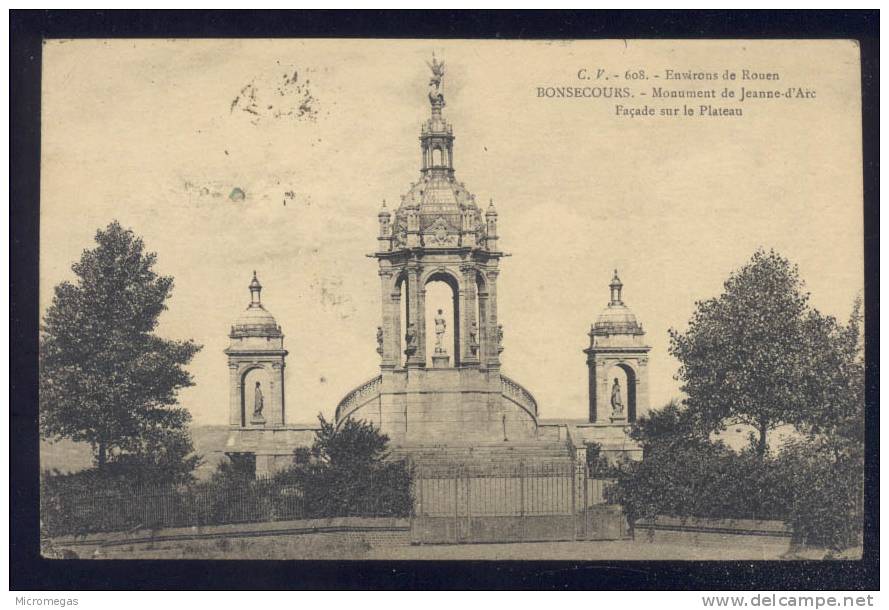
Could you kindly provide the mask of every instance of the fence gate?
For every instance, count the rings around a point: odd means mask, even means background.
[[[576,538],[582,516],[578,514],[577,486],[573,463],[547,463],[528,465],[520,463],[429,467],[418,469],[415,490],[415,507],[412,529],[413,540],[417,543],[460,543],[571,540]]]
[[[609,482],[588,477],[571,463],[527,463],[420,466],[415,470],[414,507],[411,530],[413,543],[448,543],[452,544],[496,542],[593,540],[611,540],[627,537],[626,522],[620,507],[606,504],[603,489]]]

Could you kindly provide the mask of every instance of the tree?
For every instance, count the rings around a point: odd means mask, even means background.
[[[342,516],[404,516],[409,514],[412,506],[410,469],[404,461],[389,459],[388,446],[389,438],[370,423],[349,418],[338,428],[319,414],[319,428],[316,432],[316,438],[310,450],[301,447],[294,450],[294,466],[282,476],[282,483],[294,483],[301,489],[308,515],[321,517]]]
[[[833,375],[825,375],[819,364],[835,355],[836,342],[828,331],[831,323],[816,310],[811,309],[797,267],[775,252],[758,250],[748,263],[729,277],[720,296],[696,303],[696,309],[686,331],[670,330],[670,353],[680,361],[678,378],[687,397],[685,402],[693,416],[712,430],[722,430],[728,422],[751,425],[757,430],[756,451],[761,458],[766,454],[768,432],[782,424],[803,422],[812,411],[824,408],[835,391]]]
[[[708,431],[702,428],[699,422],[695,421],[694,414],[674,398],[659,409],[655,409],[640,417],[632,423],[628,435],[643,448],[643,458],[656,449],[664,446],[683,445],[692,445],[697,446],[708,442]]]
[[[157,254],[144,251],[143,240],[115,221],[96,233],[97,248],[84,251],[79,261],[72,266],[77,281],[59,283],[43,321],[40,340],[40,427],[43,438],[66,438],[91,444],[100,470],[109,460],[124,454],[135,457],[164,452],[164,456],[187,454],[191,444],[185,428],[191,417],[187,410],[176,406],[178,390],[193,385],[191,376],[184,368],[201,347],[190,341],[171,341],[153,334],[173,287],[173,278],[153,272]]]
[[[812,355],[811,365],[820,371],[824,382],[812,388],[808,399],[811,406],[796,423],[798,428],[807,434],[812,441],[824,444],[839,457],[839,452],[850,456],[856,453],[863,453],[864,441],[865,372],[862,302],[860,296],[854,300],[849,322],[843,326],[830,316],[812,317],[808,320],[810,336],[826,337],[830,348],[816,351]]]
[[[310,453],[314,458],[335,468],[359,471],[370,469],[381,464],[388,455],[387,449],[389,438],[370,423],[350,418],[346,420],[338,431],[333,422],[329,422],[319,413],[319,427]]]

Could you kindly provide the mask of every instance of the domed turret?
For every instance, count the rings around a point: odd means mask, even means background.
[[[262,287],[254,270],[253,278],[249,286],[251,294],[251,302],[247,309],[241,314],[232,326],[230,337],[262,336],[267,337],[280,337],[282,333],[280,327],[273,316],[261,305],[261,293]]]
[[[229,346],[223,351],[227,355],[230,374],[230,414],[229,423],[233,428],[279,427],[285,424],[283,384],[283,373],[287,352],[284,348],[282,330],[271,313],[264,308],[261,302],[262,287],[254,271],[249,287],[252,301],[231,327]]]
[[[611,291],[611,299],[608,305],[600,314],[592,326],[591,334],[596,335],[643,335],[644,331],[633,313],[621,300],[622,284],[615,269],[612,280],[609,286]]]
[[[608,423],[618,426],[635,421],[636,417],[648,411],[648,376],[647,369],[649,346],[645,344],[643,330],[632,311],[622,301],[622,283],[615,269],[610,285],[611,298],[607,306],[600,314],[592,325],[590,333],[590,346],[585,350],[589,372],[589,421],[593,423]]]
[[[418,248],[460,248],[494,250],[497,241],[487,234],[491,223],[486,221],[484,211],[477,206],[474,195],[455,177],[454,162],[454,129],[441,114],[444,103],[444,64],[433,57],[429,96],[431,111],[429,118],[422,124],[419,138],[421,152],[420,177],[401,198],[400,205],[389,218],[380,213],[379,252],[387,252]]]

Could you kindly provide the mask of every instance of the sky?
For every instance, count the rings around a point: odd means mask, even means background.
[[[445,117],[454,125],[456,175],[482,203],[493,198],[499,213],[499,246],[512,256],[501,260],[497,313],[504,328],[503,371],[534,393],[543,418],[584,418],[588,407],[585,354],[590,326],[609,300],[608,284],[616,267],[624,284],[623,298],[647,331],[652,408],[680,395],[676,362],[668,353],[668,328],[684,329],[697,300],[719,295],[724,280],[759,248],[773,248],[797,264],[816,308],[845,320],[863,287],[860,105],[857,46],[843,41],[574,41],[346,40],[47,40],[43,70],[40,290],[43,313],[58,282],[73,279],[71,265],[113,218],[135,231],[158,256],[157,271],[175,277],[175,286],[157,331],[168,338],[193,339],[204,346],[189,367],[196,385],[179,393],[197,425],[227,423],[228,371],[224,353],[231,324],[249,303],[248,284],[255,269],[264,287],[262,299],[285,333],[288,424],[313,423],[319,411],[329,418],[344,394],[379,373],[375,337],[381,310],[376,260],[377,213],[384,198],[392,207],[419,176],[419,127],[429,113],[426,96],[431,52],[445,61]],[[657,119],[616,117],[615,100],[539,98],[537,87],[582,85],[576,74],[602,66],[624,75],[625,70],[778,71],[781,85],[814,89],[815,100],[749,100],[743,117]]]

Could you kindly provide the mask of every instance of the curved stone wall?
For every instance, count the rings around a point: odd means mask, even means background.
[[[537,405],[531,393],[518,383],[494,371],[448,369],[423,371],[389,371],[364,383],[348,394],[337,407],[336,416],[337,426],[350,417],[374,423],[396,444],[449,444],[471,442],[498,442],[536,439],[537,430]]]

